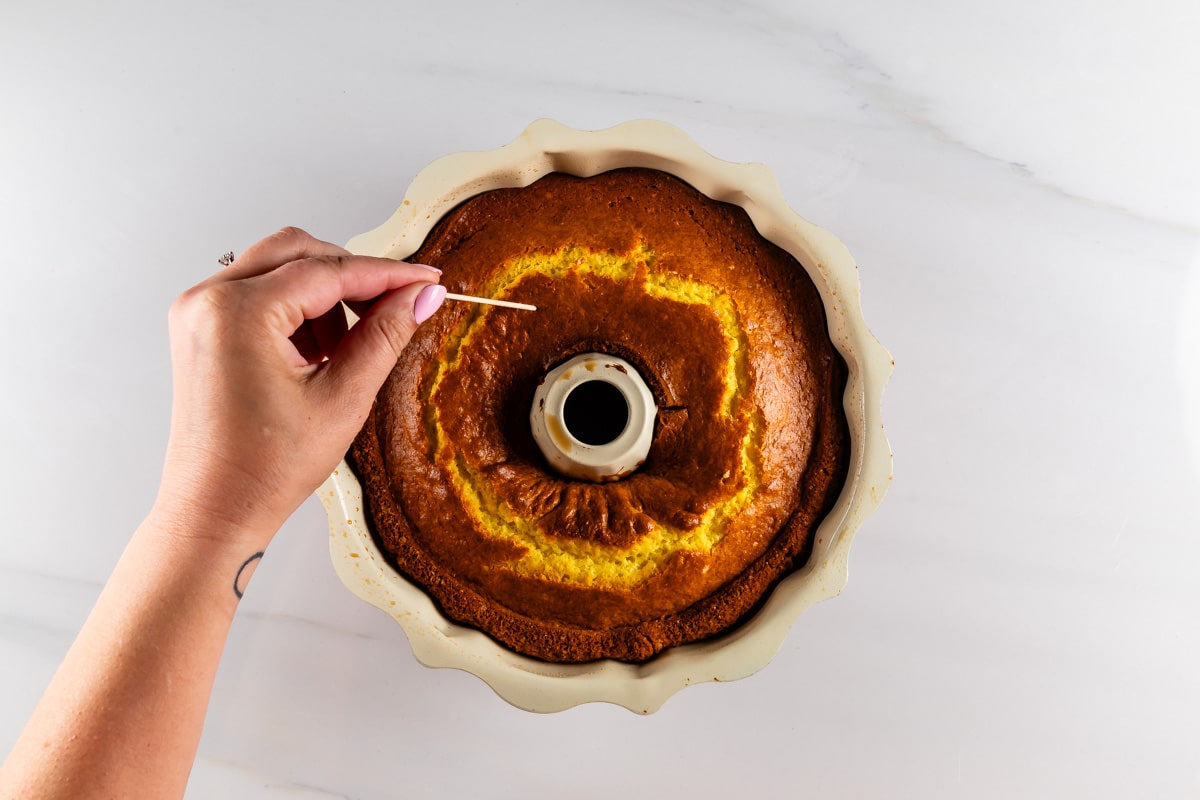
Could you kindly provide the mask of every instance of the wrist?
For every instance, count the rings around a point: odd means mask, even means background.
[[[232,556],[265,549],[283,522],[257,518],[248,514],[243,517],[214,510],[169,494],[160,494],[138,531],[191,552],[203,553],[207,558],[228,552]]]
[[[134,533],[124,555],[140,565],[138,572],[152,594],[165,598],[182,590],[189,601],[213,602],[212,609],[220,608],[232,616],[272,537],[257,531],[233,531],[218,524],[197,524],[171,510],[156,508],[146,518]]]

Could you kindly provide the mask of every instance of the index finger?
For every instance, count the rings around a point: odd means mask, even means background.
[[[245,279],[267,273],[285,264],[309,257],[342,256],[350,255],[349,251],[335,244],[318,239],[301,229],[289,226],[252,244],[227,267],[209,278],[207,282],[221,282]]]
[[[388,292],[419,282],[437,283],[441,275],[431,268],[390,259],[351,255],[330,255],[297,260],[247,281],[259,292],[263,302],[276,307],[288,335],[307,319],[316,319],[342,301],[370,301]]]

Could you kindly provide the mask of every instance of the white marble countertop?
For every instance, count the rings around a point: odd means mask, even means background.
[[[689,687],[648,718],[602,704],[541,717],[511,708],[470,675],[418,666],[398,626],[342,588],[328,561],[324,513],[313,499],[292,518],[263,561],[230,635],[189,797],[922,797],[1197,797],[1200,786],[1200,290],[1199,6],[1187,0],[1101,2],[628,2],[589,4],[523,0],[503,3],[138,3],[8,4],[0,30],[0,224],[5,255],[0,435],[6,522],[0,556],[0,753],[10,746],[155,492],[170,404],[165,311],[175,295],[216,268],[216,258],[288,223],[340,242],[385,220],[420,167],[443,153],[500,146],[539,116],[590,129],[645,116],[676,123],[719,157],[768,164],[797,212],[837,233],[860,261],[866,317],[897,361],[884,416],[896,455],[894,489],[856,539],[847,591],[803,616],[768,669],[739,683]]]

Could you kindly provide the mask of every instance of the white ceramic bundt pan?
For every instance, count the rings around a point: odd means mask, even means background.
[[[826,307],[831,337],[850,368],[845,403],[852,443],[848,480],[835,506],[818,530],[808,565],[781,581],[761,610],[738,628],[713,640],[672,648],[640,665],[607,660],[575,665],[547,663],[514,653],[477,630],[454,623],[442,615],[427,595],[389,566],[374,541],[364,518],[361,486],[344,461],[318,491],[330,519],[331,556],[338,575],[354,594],[392,615],[404,629],[416,658],[426,666],[460,668],[481,678],[509,703],[534,712],[552,712],[595,700],[618,704],[638,713],[655,712],[672,694],[693,683],[741,679],[768,665],[798,616],[814,603],[837,595],[846,583],[848,553],[854,532],[880,503],[891,481],[891,453],[881,422],[881,397],[894,362],[868,329],[861,312],[857,266],[844,245],[830,233],[798,217],[786,204],[770,171],[761,164],[733,164],[711,156],[677,128],[655,121],[631,121],[603,131],[578,131],[549,120],[539,120],[511,143],[492,151],[459,153],[438,159],[415,176],[398,211],[382,226],[354,238],[347,246],[354,253],[403,259],[415,251],[442,215],[471,196],[497,188],[524,186],[553,171],[588,176],[621,167],[650,167],[676,175],[713,199],[743,206],[763,236],[793,254],[811,274]]]

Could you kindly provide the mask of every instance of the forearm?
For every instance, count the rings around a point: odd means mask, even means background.
[[[255,552],[255,546],[232,542],[265,541],[267,537],[221,536],[224,531],[168,530],[184,523],[153,515],[135,533],[84,626],[0,772],[0,798],[179,797],[183,793],[197,747],[216,670],[238,600],[235,585],[239,570]],[[252,561],[242,572],[240,592],[256,564]]]
[[[171,433],[157,507],[133,537],[95,607],[0,772],[0,798],[179,797],[184,790],[197,747],[216,670],[239,597],[275,529],[332,470],[367,417],[371,403],[418,325],[436,310],[445,294],[434,268],[358,256],[295,229],[286,229],[253,245],[227,268],[179,296],[169,316],[175,382]],[[354,305],[360,321],[348,330],[343,303]]]

